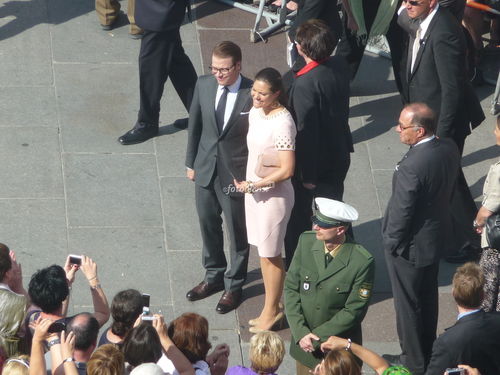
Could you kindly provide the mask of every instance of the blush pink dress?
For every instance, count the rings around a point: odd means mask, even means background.
[[[275,257],[281,254],[287,225],[294,202],[294,192],[290,179],[276,183],[273,187],[258,190],[253,194],[245,194],[245,210],[248,242],[256,246],[260,257]],[[248,156],[246,179],[254,182],[262,179],[254,174],[259,154],[282,150],[295,151],[296,126],[290,113],[286,109],[266,117],[262,109],[252,108],[249,114],[249,128],[247,136]]]

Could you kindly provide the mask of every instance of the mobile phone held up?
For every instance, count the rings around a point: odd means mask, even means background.
[[[79,255],[70,254],[69,256],[70,260],[70,264],[74,264],[80,266],[82,261],[82,257],[83,256]]]
[[[465,375],[465,369],[461,368],[448,368],[445,370],[445,374],[448,375]]]

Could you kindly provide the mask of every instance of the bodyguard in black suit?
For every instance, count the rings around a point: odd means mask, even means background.
[[[402,142],[412,147],[397,165],[393,176],[391,196],[383,219],[382,232],[386,261],[391,282],[396,313],[397,327],[402,353],[399,360],[416,375],[423,374],[430,357],[432,344],[435,338],[438,314],[438,284],[437,279],[441,254],[450,225],[449,210],[452,192],[454,188],[459,168],[459,155],[457,147],[450,140],[435,138],[436,120],[435,115],[429,107],[421,103],[407,105],[401,113],[396,129]]]
[[[349,112],[349,69],[344,59],[340,57],[329,57],[336,46],[337,39],[326,24],[319,20],[309,20],[298,28],[296,39],[298,51],[308,64],[297,73],[289,93],[289,104],[296,121],[298,132],[296,138],[296,169],[292,181],[295,192],[295,202],[288,225],[285,239],[286,261],[288,266],[291,262],[300,234],[311,229],[310,218],[312,214],[312,202],[314,197],[323,197],[342,201],[345,178],[350,165],[350,154],[354,150],[348,122]]]
[[[160,107],[160,102],[166,81],[169,76],[174,87],[186,109],[189,110],[197,77],[197,75],[192,63],[182,47],[180,31],[186,9],[189,9],[189,0],[141,0],[136,2],[135,13],[135,22],[144,30],[139,57],[140,105],[137,122],[133,128],[118,139],[121,144],[128,145],[142,142],[158,134]]]
[[[462,154],[466,137],[471,133],[471,129],[479,125],[485,118],[478,99],[467,79],[465,54],[466,46],[464,33],[455,16],[445,8],[439,6],[436,0],[423,0],[412,6],[412,2],[406,2],[406,9],[400,13],[398,22],[410,35],[407,54],[406,72],[403,76],[403,99],[405,103],[424,102],[435,111],[438,116],[437,137],[452,138]],[[454,235],[447,243],[447,248],[453,251],[479,246],[479,238],[474,232],[470,223],[474,220],[476,207],[461,169],[452,204]],[[419,38],[415,43],[417,31]]]
[[[430,362],[425,375],[442,375],[447,368],[453,368],[462,363],[478,369],[482,375],[495,375],[500,374],[500,313],[494,312],[488,313],[479,309],[484,295],[484,287],[485,279],[479,266],[473,263],[468,263],[457,269],[453,279],[453,295],[459,313],[457,322],[443,333],[434,343]]]
[[[244,208],[244,195],[236,190],[233,184],[234,179],[240,181],[245,179],[248,152],[246,140],[248,129],[248,114],[252,104],[250,93],[252,81],[240,75],[241,65],[241,50],[235,43],[225,41],[219,44],[213,49],[211,69],[212,75],[201,76],[197,82],[189,115],[188,141],[186,157],[187,177],[195,183],[195,191],[196,203],[203,243],[203,265],[206,270],[205,279],[187,293],[187,299],[191,301],[202,299],[221,289],[225,290],[216,308],[217,313],[226,313],[237,307],[241,298],[241,289],[246,278],[248,259],[248,245],[246,231]],[[231,265],[228,269],[223,247],[222,213],[224,213],[224,222],[229,234]]]

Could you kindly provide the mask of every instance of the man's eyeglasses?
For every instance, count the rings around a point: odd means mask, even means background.
[[[403,2],[412,6],[420,6],[422,3],[423,2],[412,0],[403,0]]]
[[[404,127],[400,124],[397,124],[396,127],[400,127],[398,128],[402,131],[412,128],[418,128],[421,126],[416,125],[412,125]]]
[[[223,75],[227,74],[233,69],[235,65],[230,66],[232,67],[226,68],[218,68],[211,66],[209,66],[210,71],[211,69],[212,74],[223,74]]]

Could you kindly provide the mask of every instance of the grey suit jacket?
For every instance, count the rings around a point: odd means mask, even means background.
[[[252,104],[250,93],[252,81],[242,76],[242,80],[235,104],[231,115],[221,135],[218,130],[215,115],[215,101],[218,84],[215,78],[211,75],[200,76],[197,82],[194,93],[189,115],[188,136],[188,143],[186,155],[186,166],[195,170],[195,181],[197,185],[204,187],[208,186],[215,174],[219,177],[220,186],[215,188],[225,189],[233,184],[233,179],[244,180],[245,176],[248,152],[246,140],[248,129],[248,114]],[[226,191],[233,195],[241,195],[230,189]]]
[[[427,266],[438,261],[444,248],[446,234],[450,229],[450,205],[452,193],[455,186],[460,164],[460,158],[458,148],[451,140],[436,138],[425,143],[412,147],[398,164],[394,172],[392,184],[392,193],[383,220],[382,229],[384,249],[389,255],[401,257],[417,267]]]

